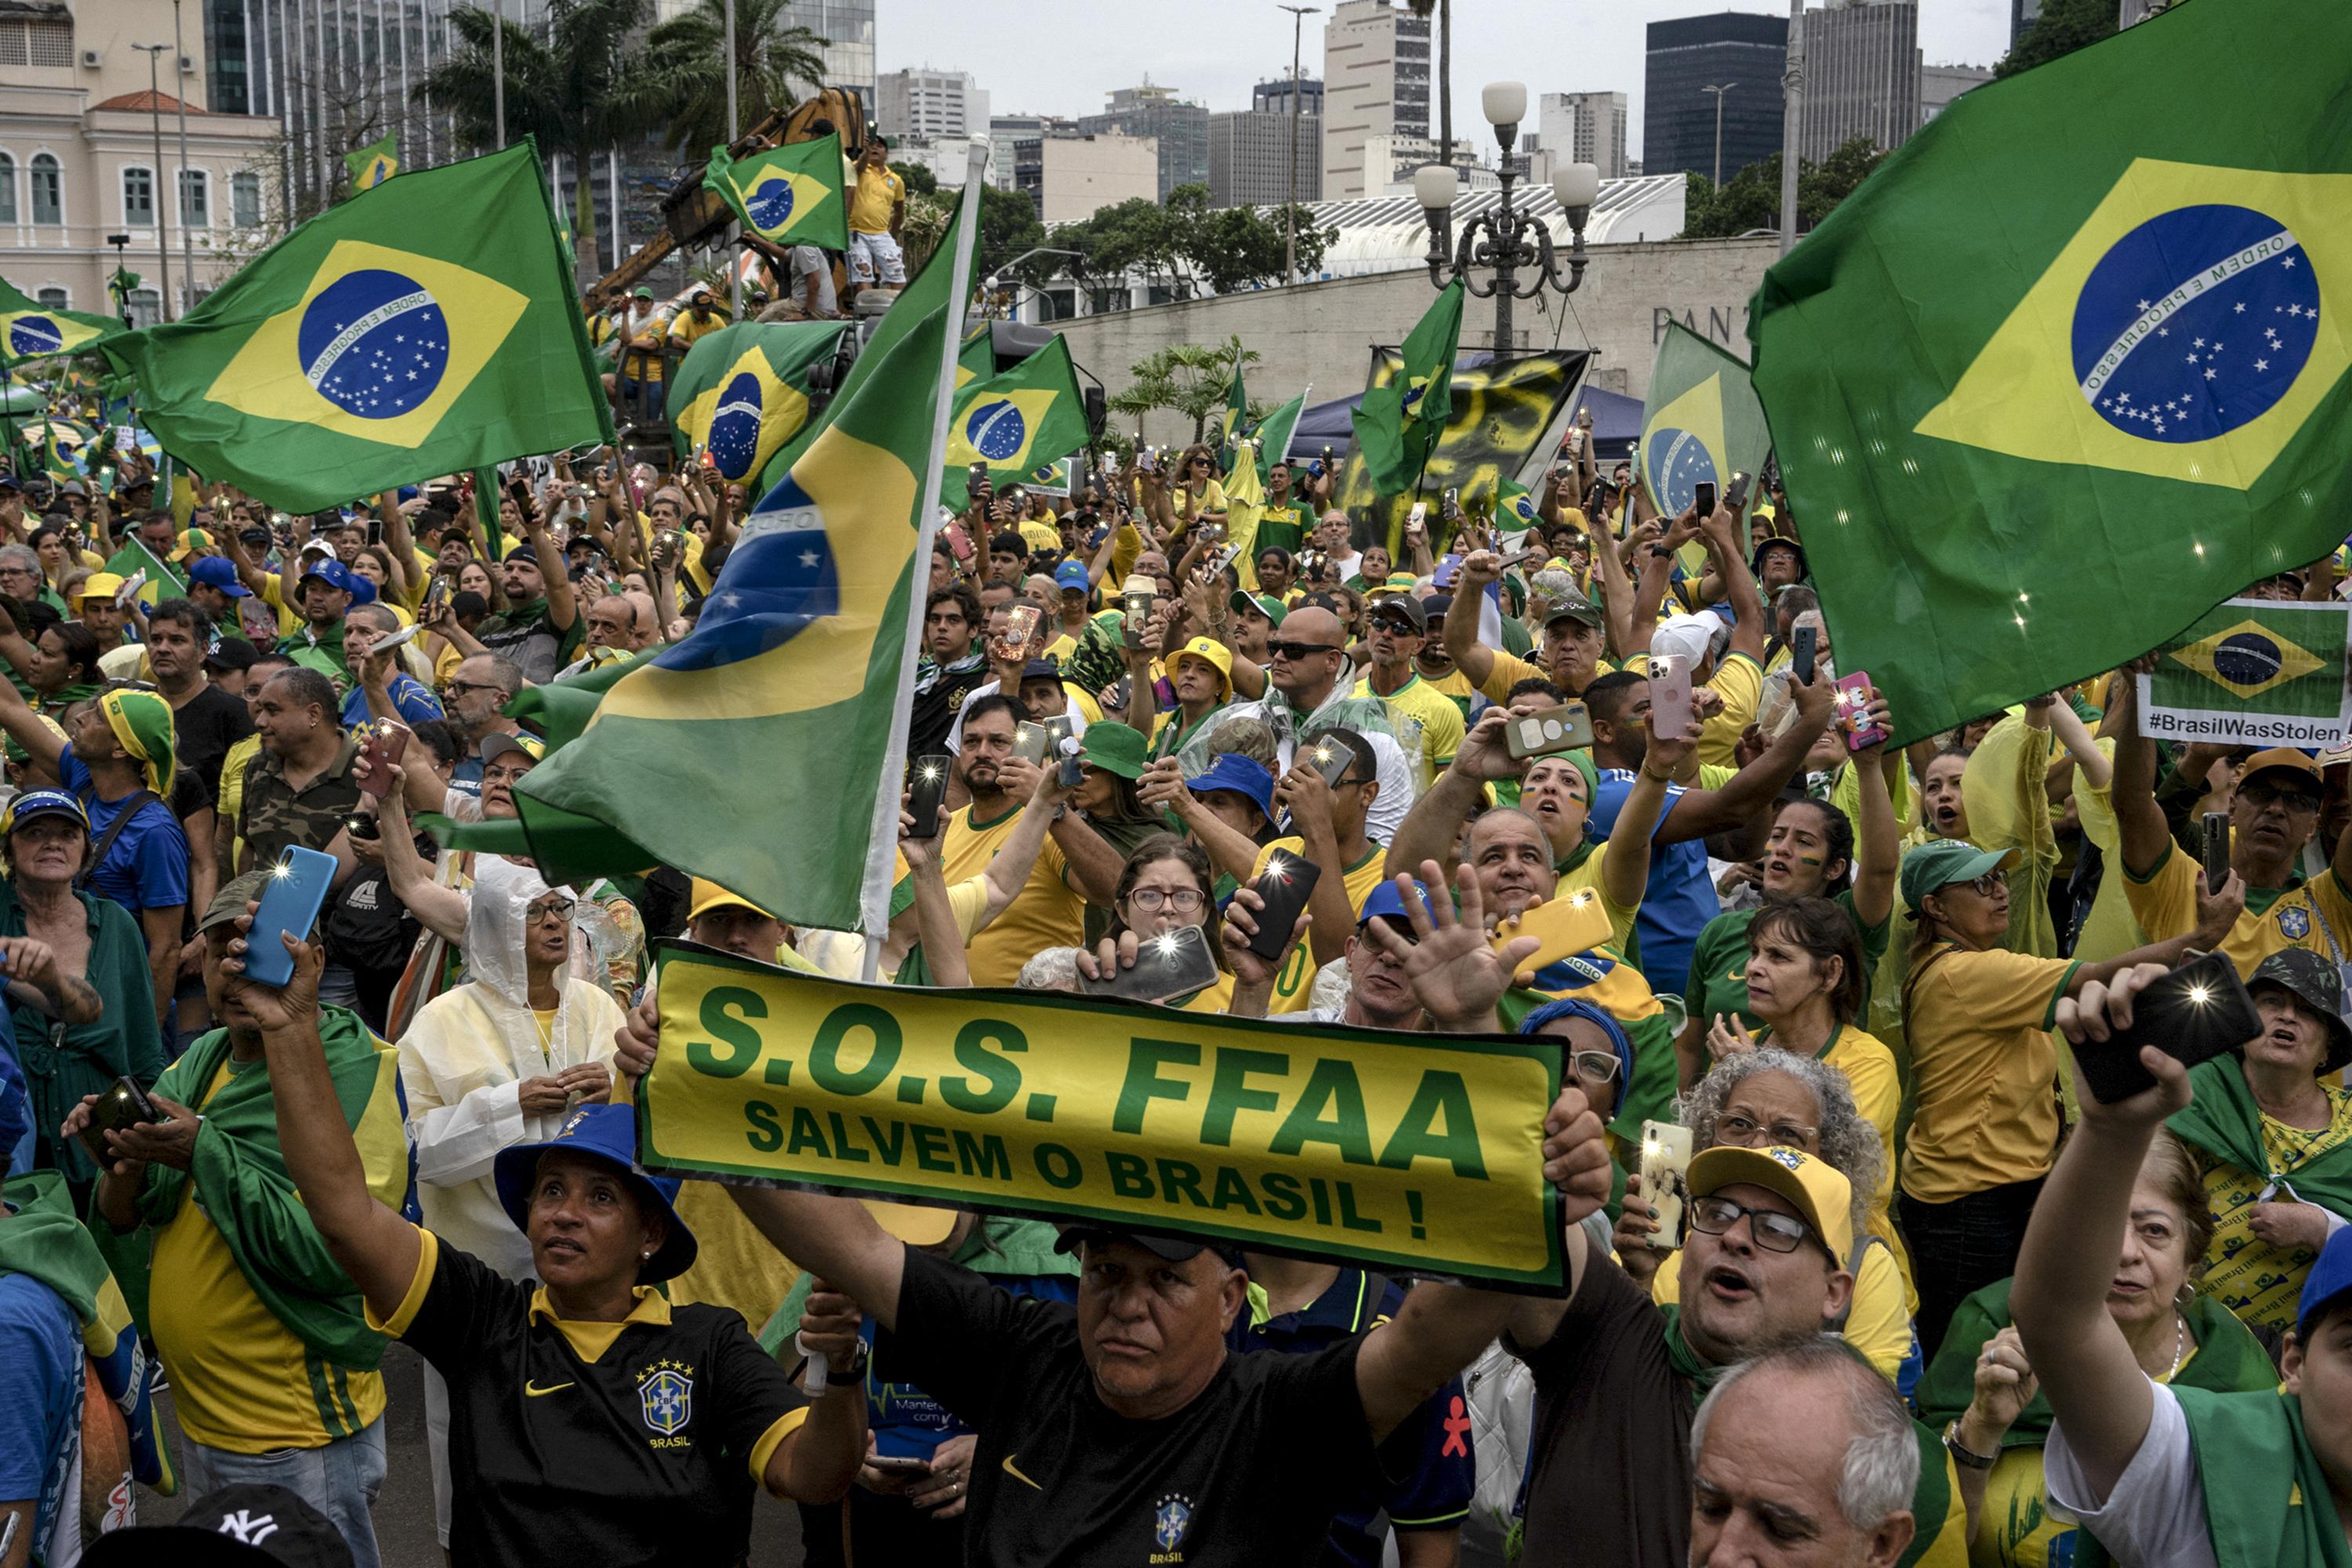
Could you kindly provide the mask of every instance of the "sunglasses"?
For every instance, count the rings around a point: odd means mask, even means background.
[[[1340,645],[1327,645],[1289,640],[1268,639],[1267,647],[1271,655],[1294,661],[1301,660],[1320,654],[1339,654],[1345,650]]]

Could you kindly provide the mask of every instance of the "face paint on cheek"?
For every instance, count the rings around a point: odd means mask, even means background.
[[[1823,862],[1820,856],[1811,856],[1800,853],[1797,858],[1797,863],[1801,866],[1810,867],[1820,867]]]

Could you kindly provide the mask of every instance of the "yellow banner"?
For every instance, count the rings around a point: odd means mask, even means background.
[[[1243,1246],[1544,1291],[1565,1285],[1556,1194],[1541,1176],[1543,1121],[1560,1087],[1557,1043],[1531,1037],[1442,1037],[1266,1023],[1050,993],[865,986],[773,968],[688,944],[658,949],[661,1052],[641,1091],[639,1140],[646,1166],[679,1173],[753,1178],[1220,1238]]]

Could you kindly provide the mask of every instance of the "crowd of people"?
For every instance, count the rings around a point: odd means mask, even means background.
[[[691,637],[756,498],[600,452],[554,458],[493,495],[459,475],[295,519],[213,485],[177,520],[135,455],[104,483],[0,478],[0,712],[11,794],[0,822],[0,1568],[130,1550],[137,1483],[265,1503],[364,1568],[380,1561],[369,1510],[385,1481],[386,1344],[421,1354],[436,1516],[451,1562],[740,1563],[761,1489],[794,1504],[806,1562],[2005,1564],[2343,1563],[2352,1467],[2352,1109],[2343,988],[2352,813],[2340,757],[2145,740],[2126,668],[1904,748],[1874,674],[1840,668],[1795,509],[1769,482],[1669,518],[1578,428],[1519,527],[1417,509],[1394,540],[1336,504],[1328,458],[1234,479],[1249,442],[1104,456],[1069,495],[979,483],[919,568],[922,657],[908,701],[908,769],[947,777],[935,834],[906,813],[887,931],[798,930],[695,867],[551,886],[528,858],[446,846],[425,821],[497,822],[549,749],[518,695]],[[661,1049],[648,942],[667,937],[843,980],[1075,992],[1179,928],[1202,927],[1216,972],[1169,1008],[1350,1030],[1544,1037],[1564,1066],[1543,1149],[1564,1220],[1565,1294],[1502,1293],[1155,1230],[649,1177],[630,1106]],[[2223,952],[2250,988],[2261,1033],[2192,1069],[2150,1047],[2151,1089],[2102,1103],[2074,1069],[2176,964]],[[289,848],[329,858],[332,891],[282,985],[250,978],[257,900]],[[115,1302],[153,1359],[92,1388]],[[1296,925],[1260,934],[1284,861],[1319,872]],[[890,277],[892,215],[864,206],[855,265]],[[2330,595],[2334,561],[2256,585],[2272,596]]]

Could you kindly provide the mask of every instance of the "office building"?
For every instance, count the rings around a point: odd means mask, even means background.
[[[1921,62],[1917,42],[1918,0],[1835,0],[1832,4],[1803,12],[1805,86],[1802,118],[1799,132],[1801,158],[1818,163],[1849,141],[1862,136],[1885,151],[1900,145],[1922,121],[1919,100]]]
[[[1154,141],[1160,160],[1157,198],[1164,201],[1176,186],[1209,183],[1209,112],[1204,106],[1179,99],[1174,89],[1150,83],[1148,78],[1140,87],[1113,90],[1105,113],[1080,117],[1076,125],[1080,134],[1112,134]]]
[[[1542,93],[1538,100],[1538,144],[1551,154],[1555,163],[1588,163],[1596,166],[1602,179],[1623,178],[1626,174],[1628,100],[1622,92]]]
[[[2013,48],[2030,24],[2038,19],[2043,0],[2011,0],[2010,47]]]
[[[1963,93],[1994,79],[1990,68],[1966,65],[1923,65],[1920,74],[1920,118],[1923,124],[1932,120],[1949,103]]]
[[[1339,0],[1325,27],[1323,190],[1328,200],[1365,195],[1366,147],[1373,136],[1427,136],[1430,132],[1432,60],[1431,19],[1383,0]]]
[[[1211,115],[1209,184],[1212,206],[1280,205],[1294,194],[1301,204],[1320,200],[1320,117],[1311,112],[1301,113],[1295,127],[1289,113],[1255,110]],[[1295,138],[1297,161],[1295,184],[1289,163]]]
[[[1768,158],[1780,150],[1784,118],[1781,79],[1786,61],[1787,17],[1765,15],[1728,12],[1647,24],[1643,169],[1652,174],[1691,171],[1712,176],[1716,165],[1717,95],[1702,90],[1708,86],[1730,87],[1721,103],[1721,168],[1727,183],[1744,166]]]
[[[986,134],[989,120],[988,95],[968,73],[936,70],[928,67],[886,73],[877,79],[874,118],[882,135],[895,142],[904,140],[934,141]]]
[[[987,134],[992,145],[989,183],[1005,191],[1017,188],[1015,172],[1018,160],[1017,148],[1020,142],[1077,134],[1075,122],[1058,116],[1026,114],[992,114],[987,124]]]
[[[1161,162],[1155,140],[1108,133],[1050,135],[1014,142],[1014,188],[1031,196],[1040,220],[1048,225],[1084,220],[1104,207],[1136,199],[1157,201]]]
[[[980,135],[943,137],[927,140],[904,137],[890,139],[889,160],[896,166],[922,168],[930,173],[940,191],[961,191],[965,182],[970,149],[976,144],[991,151],[991,138],[984,130]],[[990,184],[1011,184],[996,180],[992,161],[988,174]]]
[[[1253,89],[1252,107],[1255,110],[1289,114],[1291,108],[1292,82],[1286,79],[1258,83]],[[1303,117],[1322,115],[1324,104],[1324,84],[1319,79],[1303,79],[1298,84],[1299,111]]]
[[[1390,134],[1367,139],[1363,167],[1359,173],[1367,197],[1413,195],[1413,177],[1420,169],[1440,163],[1438,142],[1427,136]],[[1453,149],[1453,164],[1457,176],[1457,189],[1473,192],[1499,189],[1497,170],[1480,163],[1476,149],[1465,140],[1457,139]]]

